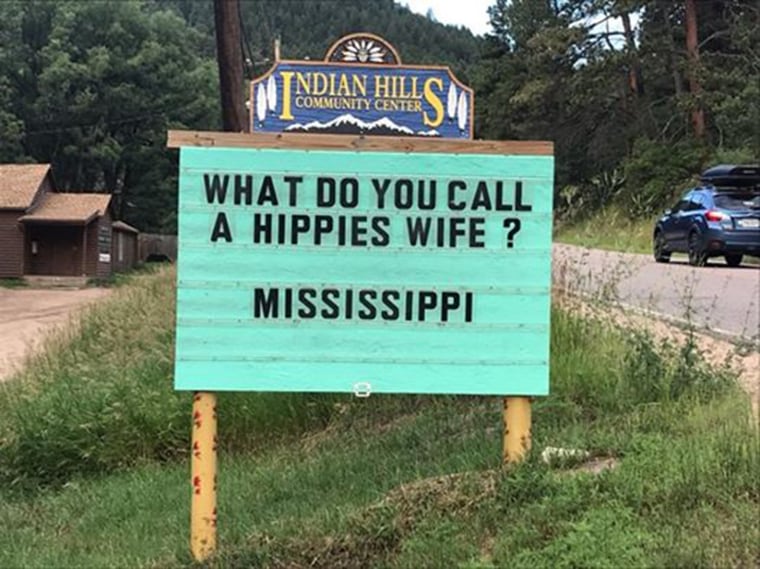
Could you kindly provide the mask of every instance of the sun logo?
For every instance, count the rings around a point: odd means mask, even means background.
[[[368,39],[355,39],[347,41],[343,48],[341,56],[341,60],[346,62],[375,63],[383,63],[386,55],[385,49],[375,42]]]

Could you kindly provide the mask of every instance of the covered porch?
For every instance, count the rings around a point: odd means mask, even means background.
[[[107,209],[110,196],[99,194],[58,194],[52,193],[47,195],[40,207],[20,219],[24,234],[24,274],[32,276],[39,275],[59,277],[107,277],[111,271],[111,235],[110,218]]]
[[[27,222],[24,224],[25,244],[25,274],[30,275],[83,276],[87,275],[87,225],[58,223]]]

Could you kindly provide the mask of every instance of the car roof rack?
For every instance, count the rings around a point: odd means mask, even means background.
[[[735,165],[723,164],[709,168],[702,173],[700,177],[702,183],[720,188],[729,188],[760,189],[760,165]]]

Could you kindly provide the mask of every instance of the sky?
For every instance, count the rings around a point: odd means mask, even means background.
[[[431,9],[436,20],[444,24],[463,25],[469,28],[475,35],[483,35],[491,31],[487,10],[491,5],[495,4],[495,0],[395,0],[400,4],[407,6],[414,12],[424,15]],[[619,19],[613,19],[607,25],[613,30],[622,30],[622,24]],[[639,15],[635,13],[631,15],[633,27],[637,27]]]
[[[406,5],[414,12],[425,15],[431,7],[436,20],[444,24],[463,25],[469,28],[475,35],[483,35],[491,30],[488,21],[487,8],[496,2],[493,0],[397,0],[401,5]]]

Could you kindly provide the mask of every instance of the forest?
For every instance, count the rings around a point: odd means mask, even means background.
[[[376,33],[394,44],[407,64],[446,64],[475,90],[475,138],[554,141],[556,156],[555,203],[559,220],[578,220],[614,202],[632,218],[653,215],[702,168],[716,162],[756,162],[760,156],[760,5],[754,0],[495,0],[489,11],[491,30],[485,37],[475,37],[465,28],[436,23],[434,12],[423,17],[390,0],[240,0],[246,78],[263,74],[272,64],[274,38],[281,38],[282,58],[321,59],[329,45],[344,34],[359,31]],[[0,2],[0,162],[52,162],[56,184],[62,189],[113,193],[116,216],[149,233],[176,231],[177,155],[165,147],[167,129],[220,129],[221,121],[212,0],[129,0],[77,1],[13,0]]]

